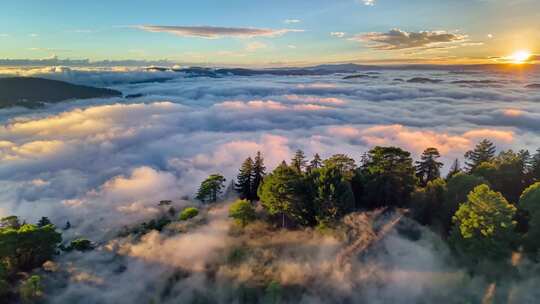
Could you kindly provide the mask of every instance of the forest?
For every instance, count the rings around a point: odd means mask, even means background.
[[[228,215],[234,222],[232,235],[241,235],[248,226],[263,223],[277,234],[281,231],[303,231],[307,229],[322,234],[333,234],[343,228],[343,221],[348,215],[361,212],[397,213],[420,224],[434,233],[447,243],[457,261],[470,272],[493,277],[495,281],[504,279],[517,266],[516,255],[538,263],[540,244],[540,149],[532,154],[527,150],[498,152],[495,146],[490,140],[482,140],[471,150],[465,153],[463,163],[458,159],[445,171],[438,149],[431,147],[426,149],[415,162],[410,153],[398,147],[375,147],[363,154],[358,162],[347,155],[337,154],[325,159],[316,154],[309,158],[299,149],[289,161],[284,161],[271,171],[265,167],[264,156],[259,152],[242,163],[235,178],[229,181],[223,175],[216,173],[202,181],[191,206],[178,210],[170,207],[170,201],[161,201],[159,205],[168,209],[164,216],[119,232],[119,236],[142,235],[154,230],[160,231],[175,221],[185,222],[197,217],[207,209],[222,202],[228,202]],[[0,297],[8,302],[36,303],[46,299],[46,289],[42,283],[42,278],[32,271],[72,251],[87,252],[97,249],[97,245],[83,237],[68,241],[62,240],[62,232],[72,229],[70,222],[58,228],[45,216],[36,224],[27,223],[14,215],[0,220]],[[265,289],[272,291],[277,283],[271,282]],[[270,303],[280,303],[280,298],[276,297]],[[407,232],[414,238],[414,228]],[[242,258],[242,252],[235,252],[240,255],[232,258]]]

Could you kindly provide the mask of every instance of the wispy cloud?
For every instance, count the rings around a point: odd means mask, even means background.
[[[362,3],[367,6],[374,6],[376,1],[374,0],[361,0]]]
[[[268,46],[268,45],[262,42],[258,41],[253,41],[255,42],[251,42],[246,45],[245,50],[249,52],[253,52],[258,50],[267,48]]]
[[[150,32],[162,32],[184,37],[194,37],[210,39],[214,39],[228,37],[244,38],[261,37],[275,37],[283,35],[290,32],[303,32],[303,30],[297,29],[278,29],[256,28],[226,27],[204,26],[168,26],[146,25],[133,26],[138,29]]]
[[[457,43],[463,43],[467,41],[468,36],[466,35],[444,31],[430,31],[408,32],[398,29],[393,29],[384,33],[378,32],[374,32],[358,35],[349,39],[356,41],[367,42],[370,48],[378,50],[397,50],[417,48],[433,48],[450,47]]]
[[[283,21],[285,22],[283,23],[290,24],[299,23],[302,21],[298,19],[287,19]]]
[[[330,35],[334,37],[342,38],[347,34],[344,32],[331,32]]]

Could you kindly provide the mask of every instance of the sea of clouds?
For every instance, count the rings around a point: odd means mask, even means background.
[[[415,158],[428,146],[440,149],[447,166],[484,137],[494,141],[499,149],[528,149],[533,152],[540,147],[540,90],[525,88],[529,84],[540,83],[540,74],[521,72],[490,72],[481,70],[467,73],[445,71],[387,70],[373,71],[369,77],[344,80],[342,75],[308,76],[233,76],[220,78],[188,77],[182,73],[143,70],[133,68],[111,69],[50,67],[52,68],[0,69],[1,76],[20,75],[42,77],[116,89],[125,94],[142,94],[142,97],[130,99],[119,98],[80,100],[48,105],[41,109],[10,108],[0,110],[0,217],[15,214],[32,223],[44,215],[61,227],[68,219],[75,228],[65,233],[67,238],[82,235],[102,244],[111,242],[111,235],[121,227],[155,217],[160,212],[157,202],[171,199],[176,207],[188,205],[201,180],[211,173],[222,173],[230,182],[244,158],[261,151],[270,170],[283,160],[289,160],[296,149],[303,149],[309,158],[316,152],[326,158],[336,153],[344,153],[358,160],[363,153],[377,145],[397,145],[411,152]],[[145,251],[160,248],[170,253],[174,262],[187,264],[186,259],[211,258],[201,253],[221,248],[223,239],[222,218],[187,241],[181,236],[170,239],[158,234],[146,236],[141,244],[119,245],[126,256],[145,257]],[[96,278],[86,277],[76,282],[77,290],[86,288],[94,291],[104,284],[112,287],[100,295],[110,300],[119,297],[137,298],[137,294],[120,290],[122,284],[110,278],[112,257],[95,254],[78,261],[83,267],[103,263],[109,268],[94,268]],[[410,244],[398,239],[389,242],[387,246],[403,246],[404,254],[393,259],[396,264],[411,263],[406,259],[423,252],[432,265],[446,265],[424,244]],[[132,262],[131,271],[120,274],[127,282],[134,282],[143,269],[148,278],[139,284],[147,284],[163,278],[167,268],[152,268],[139,260]],[[175,248],[188,242],[196,253],[174,257]],[[415,83],[406,81],[417,76],[440,81],[436,83]],[[414,291],[398,284],[391,288],[405,289],[415,297],[422,294],[422,289]],[[57,301],[67,301],[74,290],[68,289]],[[145,82],[157,78],[171,78],[165,82]],[[99,295],[88,303],[104,301]],[[198,241],[211,247],[197,247]],[[142,293],[150,285],[139,286]]]

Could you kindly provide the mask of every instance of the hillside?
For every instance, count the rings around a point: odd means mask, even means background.
[[[4,108],[14,106],[20,106],[30,108],[40,107],[45,103],[54,103],[74,99],[83,99],[103,97],[109,97],[122,96],[121,92],[109,89],[78,85],[73,84],[61,81],[40,78],[24,77],[12,77],[8,78],[0,78],[0,108]]]

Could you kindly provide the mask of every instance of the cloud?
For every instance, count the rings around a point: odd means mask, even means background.
[[[361,0],[362,3],[367,6],[374,6],[376,1],[377,0]]]
[[[284,23],[288,24],[292,24],[299,23],[302,21],[298,19],[287,19],[283,21],[285,22]]]
[[[162,32],[184,37],[193,37],[210,39],[214,39],[228,37],[244,38],[263,37],[277,37],[292,32],[303,32],[303,30],[295,29],[276,29],[254,28],[226,27],[204,26],[168,26],[146,25],[133,26],[138,29],[150,32]]]
[[[262,42],[256,41],[255,41],[247,44],[246,45],[245,50],[249,52],[253,52],[259,50],[264,49],[268,47],[268,45]]]
[[[468,36],[460,34],[443,31],[432,31],[410,32],[403,31],[399,29],[393,29],[385,33],[375,32],[359,35],[349,39],[368,43],[368,47],[378,50],[397,50],[419,48],[442,48],[449,47],[457,43],[462,43],[467,41]]]
[[[344,32],[331,32],[330,35],[334,37],[342,38],[345,37],[346,33]]]

